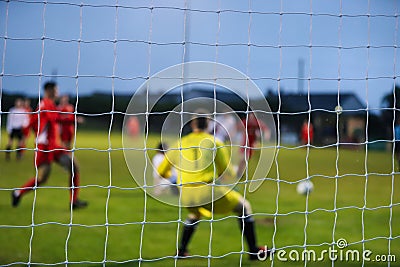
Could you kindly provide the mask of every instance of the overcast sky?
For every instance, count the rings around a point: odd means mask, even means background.
[[[399,83],[400,64],[400,51],[394,47],[399,45],[400,35],[398,14],[400,7],[399,1],[389,0],[354,1],[324,0],[291,0],[271,1],[261,0],[143,1],[81,1],[68,0],[43,2],[44,1],[0,1],[0,33],[1,85],[5,91],[18,90],[37,96],[41,83],[51,78],[45,76],[40,80],[40,72],[47,76],[57,74],[61,93],[86,94],[94,91],[132,93],[144,82],[146,77],[185,60],[198,61],[216,61],[236,68],[249,76],[263,90],[270,89],[278,93],[278,85],[281,91],[294,93],[298,92],[299,59],[304,60],[304,77],[310,79],[302,84],[303,92],[355,92],[361,100],[371,108],[379,108],[383,95],[391,91],[395,83]],[[184,40],[189,41],[188,45],[184,46]],[[185,6],[190,9],[185,13]],[[184,50],[187,54],[184,60]]]

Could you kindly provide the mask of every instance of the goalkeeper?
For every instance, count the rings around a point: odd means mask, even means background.
[[[188,209],[189,213],[184,226],[178,250],[178,256],[183,257],[188,256],[187,246],[197,226],[201,216],[206,216],[211,217],[211,212],[218,214],[235,213],[239,216],[239,226],[246,240],[250,254],[250,260],[258,260],[257,254],[265,258],[265,251],[257,246],[255,232],[255,225],[251,209],[250,203],[237,192],[231,190],[227,187],[215,184],[216,179],[224,175],[233,175],[229,163],[230,159],[227,150],[222,143],[217,140],[207,132],[208,119],[203,111],[199,113],[204,113],[193,117],[190,123],[192,132],[178,141],[177,145],[169,150],[158,168],[159,174],[163,177],[168,178],[168,174],[171,168],[176,168],[178,174],[177,185],[181,185],[181,206],[185,206]]]

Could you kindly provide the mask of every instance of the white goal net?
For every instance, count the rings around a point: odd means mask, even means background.
[[[399,178],[400,162],[399,1],[364,0],[360,1],[218,0],[129,1],[123,0],[73,1],[0,0],[0,266],[225,266],[247,266],[253,260],[264,266],[281,266],[290,263],[294,266],[397,266],[400,259],[400,195]],[[50,82],[58,84],[59,96],[43,104],[49,96],[43,85]],[[52,126],[59,146],[49,147]],[[191,132],[204,131],[203,139],[197,143]],[[208,127],[198,129],[200,118],[208,118]],[[202,186],[207,193],[201,193],[190,191]],[[62,109],[65,96],[70,108]],[[188,151],[196,151],[191,159]],[[166,170],[167,161],[173,168]]]

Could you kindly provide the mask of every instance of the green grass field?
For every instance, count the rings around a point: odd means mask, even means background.
[[[105,262],[107,266],[208,266],[271,266],[271,261],[250,262],[245,254],[241,260],[241,237],[236,218],[232,217],[215,216],[213,223],[206,221],[201,222],[189,248],[194,258],[175,261],[178,228],[184,225],[177,220],[185,220],[186,210],[168,206],[148,197],[136,185],[127,168],[121,146],[121,133],[116,129],[109,138],[107,132],[79,132],[77,138],[78,151],[74,152],[81,166],[81,198],[90,201],[89,208],[71,212],[68,203],[69,196],[67,174],[58,166],[54,165],[50,179],[46,185],[25,196],[18,208],[11,208],[10,192],[35,174],[32,151],[26,152],[22,161],[5,162],[4,154],[0,154],[0,265],[24,265],[28,262],[38,264],[64,265],[67,261],[74,266],[100,266]],[[281,149],[277,152],[277,159],[268,176],[270,178],[257,192],[246,195],[252,204],[257,224],[258,243],[285,249],[301,251],[306,243],[308,249],[314,249],[319,253],[339,238],[345,238],[350,245],[345,249],[370,249],[374,255],[394,253],[398,260],[390,266],[400,265],[400,196],[399,175],[392,175],[392,155],[388,152],[368,151],[367,158],[365,148],[358,150],[340,149],[337,162],[337,148],[311,149],[306,162],[307,149]],[[306,212],[306,197],[296,193],[296,183],[290,183],[307,177],[307,167],[315,187],[308,200],[308,207]],[[273,266],[304,266],[304,262],[274,260]],[[329,258],[325,257],[323,262],[309,262],[306,266],[332,266]],[[362,262],[342,262],[336,262],[334,266],[361,266]],[[365,266],[387,266],[389,263],[365,262]],[[6,137],[3,132],[1,146],[5,147]],[[155,144],[156,140],[150,138],[150,143]],[[209,253],[213,258],[208,259]]]

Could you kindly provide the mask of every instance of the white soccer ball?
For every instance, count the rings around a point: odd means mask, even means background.
[[[299,182],[297,186],[297,192],[302,195],[306,195],[312,192],[314,188],[314,186],[312,182],[308,180],[304,180],[304,181]]]

